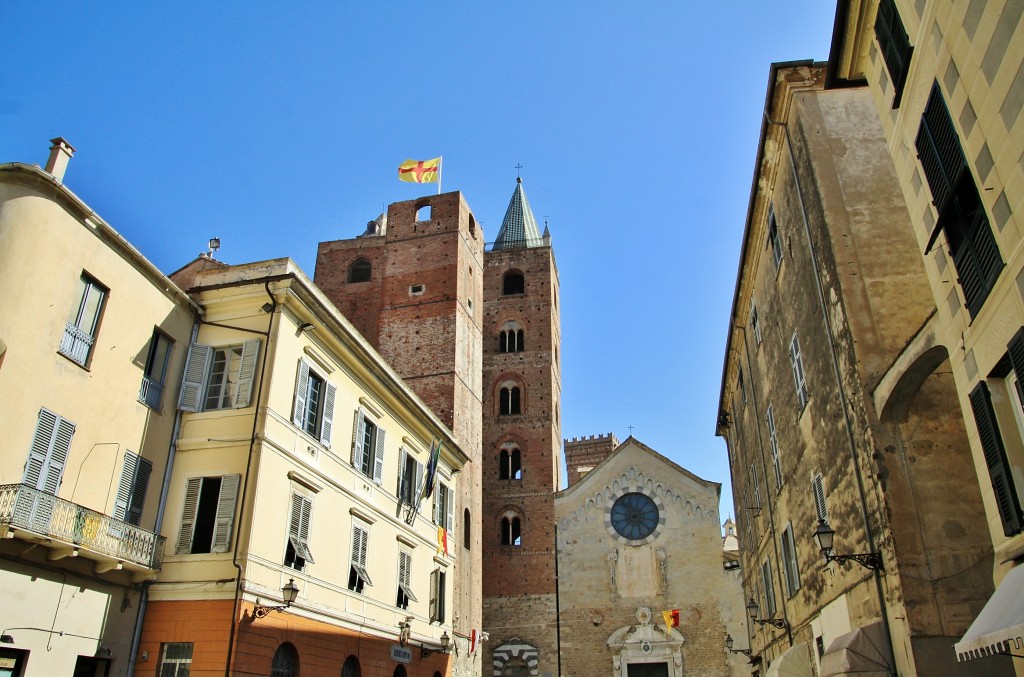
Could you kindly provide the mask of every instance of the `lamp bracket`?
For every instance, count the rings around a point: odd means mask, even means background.
[[[836,555],[831,553],[825,554],[825,568],[830,563],[834,561],[841,565],[843,565],[850,561],[855,562],[868,569],[874,571],[882,571],[884,568],[881,553],[876,552],[872,553],[861,553],[841,555]]]
[[[776,629],[783,630],[787,628],[787,624],[785,620],[781,619],[776,619],[772,618],[766,619],[757,619],[752,620],[757,623],[761,626],[770,625]]]

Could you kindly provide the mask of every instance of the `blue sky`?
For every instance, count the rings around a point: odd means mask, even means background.
[[[402,183],[395,178],[400,161],[444,156],[443,191],[462,190],[488,240],[494,239],[515,184],[517,163],[533,212],[550,226],[562,284],[563,436],[613,432],[622,440],[630,434],[705,479],[723,482],[722,518],[733,512],[725,445],[714,433],[726,332],[770,63],[827,58],[835,6],[821,0],[782,2],[526,2],[106,3],[11,2],[0,5],[4,68],[0,81],[0,162],[45,163],[50,139],[61,134],[77,149],[64,183],[167,273],[197,256],[212,235],[223,239],[219,258],[231,264],[289,255],[312,277],[318,241],[354,237],[389,203],[436,191],[436,187]]]

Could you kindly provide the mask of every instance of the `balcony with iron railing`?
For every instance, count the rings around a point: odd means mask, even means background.
[[[0,536],[8,538],[14,537],[39,543],[51,550],[47,559],[56,560],[66,557],[79,557],[95,561],[95,569],[97,573],[124,569],[145,578],[161,568],[165,537],[23,484],[0,485]]]

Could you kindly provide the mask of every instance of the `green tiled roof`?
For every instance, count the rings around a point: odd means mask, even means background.
[[[537,224],[522,187],[521,179],[517,178],[517,184],[503,220],[500,230],[492,248],[494,250],[511,249],[542,246],[543,242]]]

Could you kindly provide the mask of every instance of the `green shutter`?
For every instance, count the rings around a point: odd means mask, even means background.
[[[986,383],[982,381],[972,391],[969,397],[979,434],[995,497],[997,507],[1006,537],[1019,533],[1022,529],[1022,519],[1021,508],[1013,482],[1006,454],[992,407],[990,394]]]

